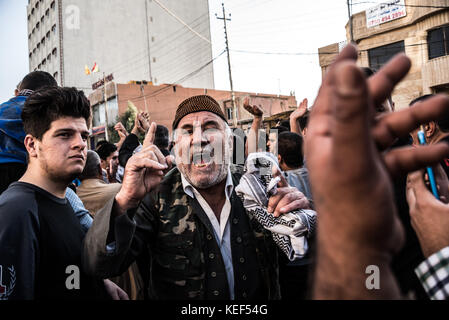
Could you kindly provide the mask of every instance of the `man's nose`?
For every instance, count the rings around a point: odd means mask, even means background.
[[[192,140],[192,144],[195,145],[202,145],[206,143],[207,143],[207,139],[205,137],[204,133],[201,128],[202,127],[195,127],[194,130]]]
[[[81,134],[76,134],[74,140],[75,140],[73,146],[75,147],[73,148],[78,148],[82,150],[86,148],[87,146],[87,140],[84,139]]]

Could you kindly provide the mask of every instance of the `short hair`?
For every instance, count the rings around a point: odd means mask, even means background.
[[[309,114],[311,113],[307,112],[306,113],[306,114],[298,119],[301,131],[302,130],[304,129],[307,128],[309,118]]]
[[[33,71],[25,76],[21,82],[20,81],[19,88],[18,86],[19,91],[26,89],[35,91],[41,88],[46,87],[57,87],[58,85],[56,81],[52,75],[47,72],[43,71]]]
[[[449,119],[447,116],[443,116],[434,121],[438,126],[438,128],[442,131],[446,132],[449,131]],[[411,106],[418,102],[424,101],[431,98],[435,96],[434,94],[427,94],[416,98],[410,102],[409,106]]]
[[[287,120],[282,120],[279,125],[279,126],[287,128],[288,131],[292,130],[290,128],[290,121],[286,119]]]
[[[109,142],[106,140],[102,140],[98,142],[97,143],[95,149],[97,150],[104,144]]]
[[[114,144],[109,142],[105,142],[107,143],[104,143],[96,150],[98,154],[102,160],[107,160],[108,157],[117,150],[117,146]]]
[[[278,126],[271,128],[270,131],[273,130],[277,130],[278,135],[279,134],[283,132],[289,132],[288,128],[287,128],[283,126]]]
[[[155,133],[155,137],[154,144],[160,149],[164,149],[168,148],[169,144],[169,132],[168,128],[162,125],[157,125],[157,128]]]
[[[92,150],[88,150],[87,152],[86,161],[84,169],[79,178],[81,180],[83,180],[91,178],[95,178],[99,176],[100,157],[99,157],[98,153]]]
[[[26,134],[30,134],[40,140],[41,140],[45,132],[49,130],[52,122],[61,118],[65,117],[84,118],[87,124],[91,115],[90,104],[83,92],[75,88],[61,87],[46,87],[32,93],[25,102],[21,116],[23,121],[24,130]]]
[[[303,166],[303,156],[302,151],[303,141],[302,136],[296,133],[290,132],[282,132],[278,138],[278,153],[287,166],[294,168],[298,168]]]

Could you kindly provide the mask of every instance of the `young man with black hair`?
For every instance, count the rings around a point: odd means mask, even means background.
[[[15,91],[15,96],[8,101],[0,105],[0,194],[13,182],[18,180],[25,173],[27,162],[27,153],[23,143],[25,136],[21,116],[23,106],[28,97],[33,91],[43,87],[57,87],[57,82],[49,73],[41,71],[35,71],[28,74],[19,84]]]
[[[97,148],[97,152],[100,157],[101,161],[101,167],[103,170],[103,177],[107,183],[114,183],[119,181],[116,176],[119,163],[118,156],[119,158],[119,152],[115,144],[108,142],[104,142],[101,146]]]
[[[0,300],[23,300],[34,299],[38,300],[59,299],[106,299],[105,284],[103,280],[86,275],[81,268],[82,245],[85,233],[65,196],[68,184],[82,172],[85,164],[87,141],[89,134],[87,125],[90,114],[90,105],[83,92],[72,88],[63,88],[53,87],[39,90],[32,94],[25,103],[22,113],[23,124],[26,135],[24,142],[28,155],[28,167],[22,178],[11,185],[0,197],[0,265],[1,277]]]

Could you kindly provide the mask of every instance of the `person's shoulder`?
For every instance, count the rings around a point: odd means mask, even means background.
[[[0,220],[11,220],[9,219],[19,220],[29,215],[29,212],[35,212],[37,209],[37,205],[35,191],[31,185],[24,183],[20,182],[16,182],[11,184],[8,189],[3,192],[0,196]]]

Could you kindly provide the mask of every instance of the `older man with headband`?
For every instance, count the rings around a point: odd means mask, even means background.
[[[210,96],[202,95],[188,98],[179,105],[173,124],[176,167],[168,172],[173,160],[171,156],[165,157],[152,143],[156,126],[152,124],[141,152],[134,155],[127,164],[121,191],[98,214],[85,240],[85,266],[90,273],[108,277],[121,273],[136,259],[142,264],[143,256],[147,257],[145,263],[147,273],[149,298],[160,299],[271,299],[280,298],[278,275],[277,251],[271,235],[245,208],[234,190],[240,179],[230,165],[232,134],[219,104]],[[297,189],[281,185],[269,200],[268,211],[276,216],[286,212],[308,207],[308,201]]]

